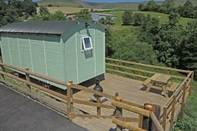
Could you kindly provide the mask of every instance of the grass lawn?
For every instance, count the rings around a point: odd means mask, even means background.
[[[160,24],[164,24],[164,23],[168,22],[168,14],[159,13],[155,12],[148,12],[136,11],[132,12],[135,13],[141,13],[145,15],[151,15],[149,16],[157,18],[160,17]],[[121,25],[122,23],[122,17],[123,11],[114,11],[109,13],[116,15],[117,17],[118,18],[114,19],[115,25]],[[190,18],[183,18],[181,17],[179,21],[181,25],[183,25],[185,27],[189,21],[194,20]]]
[[[173,131],[195,131],[197,128],[197,105],[196,107],[197,103],[197,83],[195,80],[193,83],[193,87],[192,94],[187,100],[186,105],[185,103],[184,115],[182,119],[175,123],[175,126]]]
[[[75,13],[80,12],[81,8],[75,7],[69,7],[63,6],[65,7],[47,7],[50,13],[54,13],[59,10],[66,14]]]
[[[59,10],[66,14],[70,14],[80,12],[80,10],[85,9],[89,9],[89,10],[92,8],[81,8],[69,6],[63,6],[57,7],[53,6],[55,7],[47,7],[50,13],[54,13]],[[106,9],[95,9],[93,10],[101,11],[108,10]],[[37,11],[39,11],[39,7],[37,7]]]
[[[41,1],[37,2],[39,6],[44,5],[49,5],[50,4],[54,6],[64,6],[73,7],[77,7],[80,5],[75,2],[73,1],[75,0],[39,0]]]
[[[138,29],[140,27],[132,26],[133,25],[127,26],[122,26],[122,17],[123,11],[110,11],[112,12],[107,12],[105,13],[109,13],[117,16],[117,18],[113,20],[115,24],[116,25],[112,25],[111,28],[114,31],[120,36],[124,36],[128,34],[132,33],[136,34],[134,33],[138,32]],[[155,18],[161,17],[159,18],[160,20],[160,24],[163,24],[168,22],[168,14],[159,13],[155,12],[147,12],[137,11],[132,12],[135,13],[141,13],[145,15],[150,15],[152,17],[157,17]],[[190,18],[183,18],[181,17],[179,21],[179,23],[185,27],[189,21],[194,20]]]

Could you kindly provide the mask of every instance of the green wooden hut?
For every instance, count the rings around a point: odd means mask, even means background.
[[[25,69],[24,68],[28,67],[30,71],[63,81],[73,80],[73,83],[78,84],[85,81],[98,76],[104,74],[105,70],[105,29],[100,25],[94,22],[88,21],[76,21],[53,21],[31,22],[20,22],[9,24],[0,28],[1,38],[0,36],[1,43],[1,47],[3,63],[4,63],[18,67]],[[40,79],[38,79],[52,85],[56,86],[62,89],[66,89],[66,87],[47,81]]]

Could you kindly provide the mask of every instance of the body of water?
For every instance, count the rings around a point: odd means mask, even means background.
[[[148,0],[84,0],[82,1],[91,2],[102,2],[109,3],[122,2],[139,2],[150,1]],[[157,1],[165,1],[163,0],[154,0]]]

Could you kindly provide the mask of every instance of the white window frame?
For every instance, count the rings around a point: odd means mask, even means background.
[[[91,50],[93,48],[91,38],[90,36],[83,36],[82,39],[83,50],[86,51]],[[84,39],[86,38],[89,38],[90,43],[90,47],[88,48],[86,48]]]

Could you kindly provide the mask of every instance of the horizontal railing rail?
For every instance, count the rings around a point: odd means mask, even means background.
[[[144,109],[130,105],[126,104],[121,102],[121,97],[118,97],[115,102],[113,100],[111,104],[116,107],[116,112],[114,113],[118,114],[116,118],[112,118],[112,122],[116,124],[118,128],[118,126],[120,126],[126,128],[130,130],[139,131],[154,130],[156,128],[160,131],[164,131],[160,123],[158,118],[155,115],[152,109],[151,108],[147,109]],[[123,111],[122,112],[123,108],[125,110],[131,111],[131,112],[139,114],[138,127],[132,125],[126,122],[121,119],[120,115],[122,115]],[[152,120],[146,123],[147,124],[151,126],[143,126],[143,121],[144,121],[146,117],[152,118],[150,119]],[[152,107],[154,106],[152,105],[151,105]],[[153,122],[154,124],[151,123]],[[146,108],[145,106],[144,108]],[[156,108],[155,106],[154,108]]]
[[[106,58],[106,70],[111,73],[112,72],[116,74],[116,75],[120,75],[121,74],[130,76],[135,77],[142,81],[145,79],[145,80],[149,78],[156,73],[167,74],[171,75],[171,77],[179,80],[179,85],[168,100],[164,105],[162,108],[160,116],[160,123],[162,123],[162,126],[164,130],[166,130],[167,122],[170,122],[170,131],[173,127],[173,125],[176,119],[182,115],[179,114],[182,114],[184,110],[184,106],[188,96],[191,95],[192,89],[192,84],[194,76],[194,72],[193,71],[177,69],[165,67],[150,65],[127,61],[114,59],[110,58]]]
[[[114,59],[110,58],[106,58],[106,71],[111,72],[113,72],[117,74],[122,74],[139,78],[139,80],[148,78],[154,74],[157,73],[170,74],[172,78],[180,79],[182,80],[186,78],[183,76],[174,75],[171,73],[169,72],[176,72],[184,74],[187,74],[191,72],[189,71],[178,69],[177,69],[166,67],[157,66],[144,64],[133,62],[132,62],[121,60]],[[160,72],[156,71],[155,70],[160,70]],[[155,71],[150,71],[150,69],[151,69]],[[148,69],[143,69],[143,68],[147,68]],[[128,66],[129,65],[131,66]],[[129,72],[130,71],[132,72]]]
[[[123,117],[124,122],[129,122],[133,121],[138,122],[138,128],[133,128],[133,126],[128,127],[125,123],[122,123],[113,116],[105,116],[101,115],[101,109],[103,108],[117,110],[115,109],[123,107],[116,101],[114,101],[116,97],[105,93],[96,91],[82,86],[73,84],[72,81],[64,82],[35,73],[28,70],[19,68],[0,62],[0,66],[2,69],[0,72],[2,79],[1,81],[6,82],[5,76],[16,80],[26,84],[29,88],[34,87],[42,91],[46,94],[62,102],[67,104],[67,109],[65,109],[67,113],[68,118],[72,119],[77,116],[86,117],[93,117],[112,118],[114,123],[119,124],[129,129],[139,129],[142,127],[142,121],[143,117],[141,116],[151,117],[159,130],[162,124],[163,129],[166,130],[167,123],[170,123],[170,129],[172,129],[173,125],[177,118],[184,110],[184,106],[188,96],[191,95],[192,89],[192,84],[194,76],[194,71],[189,71],[183,70],[164,67],[149,65],[138,63],[119,60],[114,59],[110,58],[106,58],[107,63],[106,64],[106,70],[113,72],[117,74],[123,74],[140,78],[139,80],[150,78],[154,74],[159,72],[160,73],[170,74],[173,78],[178,79],[181,81],[179,85],[165,104],[162,108],[159,121],[155,120],[155,116],[151,114],[151,112],[144,109],[144,106],[129,101],[121,100],[121,104],[127,106],[126,110],[139,114],[138,118]],[[30,81],[30,76],[38,77],[39,78],[59,84],[67,87],[67,95],[59,93],[49,89],[43,87]],[[92,102],[75,98],[73,96],[73,88],[78,90],[83,91],[94,94],[101,97],[101,96],[111,100],[113,105],[102,104],[98,98],[96,102]],[[73,103],[80,104],[90,106],[94,106],[97,110],[97,115],[91,114],[77,114],[73,112]],[[16,70],[23,73],[26,77],[26,79],[23,79],[6,72],[5,71],[5,67],[9,69]],[[129,66],[133,64],[135,66]],[[31,88],[30,91],[31,94]]]

